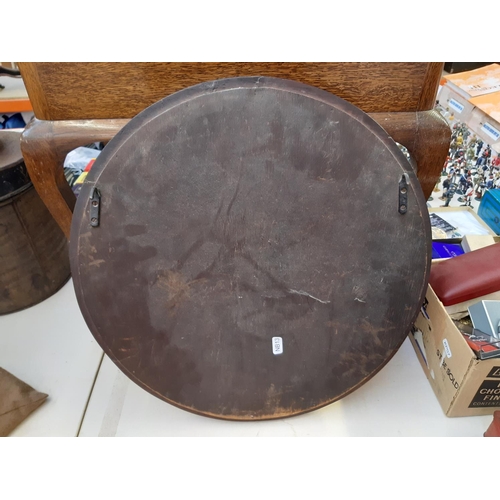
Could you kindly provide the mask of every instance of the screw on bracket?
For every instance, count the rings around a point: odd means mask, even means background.
[[[408,194],[409,178],[408,174],[404,173],[399,183],[399,213],[405,215],[408,209]]]
[[[99,227],[100,211],[100,200],[101,196],[99,191],[97,188],[93,187],[91,191],[90,198],[90,225],[93,227]]]

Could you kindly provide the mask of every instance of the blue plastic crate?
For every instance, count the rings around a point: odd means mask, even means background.
[[[500,189],[493,189],[485,192],[483,196],[479,207],[478,214],[498,236],[500,233]]]

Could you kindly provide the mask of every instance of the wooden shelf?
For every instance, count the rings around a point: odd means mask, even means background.
[[[0,90],[0,113],[32,112],[33,109],[26,90],[23,80],[20,78],[13,78],[5,76],[0,76],[0,82],[5,88]]]

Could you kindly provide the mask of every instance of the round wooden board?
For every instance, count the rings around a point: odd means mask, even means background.
[[[155,396],[184,409],[212,417],[239,420],[273,419],[298,414],[324,406],[346,395],[368,380],[394,355],[409,331],[424,298],[430,263],[430,227],[425,200],[410,164],[386,132],[361,110],[328,93],[297,82],[270,78],[245,77],[204,83],[173,94],[140,113],[111,141],[96,161],[79,196],[73,219],[70,251],[73,279],[80,307],[91,331],[106,353],[128,377]],[[90,227],[90,194],[94,186],[100,193],[99,227]],[[409,182],[407,212],[399,213],[399,183],[405,173]]]

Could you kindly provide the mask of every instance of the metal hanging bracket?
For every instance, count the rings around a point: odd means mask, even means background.
[[[99,190],[94,186],[91,191],[90,198],[90,223],[91,227],[98,227],[100,220],[100,202],[101,196]]]
[[[409,177],[407,173],[404,173],[399,183],[399,213],[403,215],[407,213],[408,207],[408,197]]]

